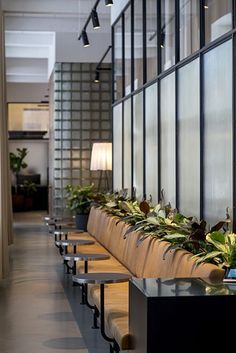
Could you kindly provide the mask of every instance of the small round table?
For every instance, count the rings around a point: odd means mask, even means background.
[[[73,227],[64,227],[60,229],[56,229],[54,232],[55,243],[58,239],[61,240],[62,238],[63,235],[67,241],[68,237],[68,234],[71,233],[79,234],[84,233],[84,231]]]
[[[101,333],[104,339],[111,343],[116,344],[115,340],[112,338],[107,336],[105,332],[105,322],[104,299],[104,285],[107,284],[120,283],[129,281],[131,277],[131,275],[123,273],[118,273],[110,272],[112,273],[104,272],[101,272],[97,273],[87,273],[74,276],[72,276],[73,281],[79,284],[85,285],[92,284],[99,284],[100,286],[100,325]]]
[[[73,275],[76,275],[76,262],[79,261],[84,261],[84,273],[88,273],[88,261],[95,261],[106,260],[110,258],[111,257],[107,254],[97,253],[75,253],[73,254],[66,254],[63,256],[65,261],[72,261],[74,262],[73,271]]]
[[[60,249],[60,254],[63,255],[63,247],[72,246],[73,246],[74,254],[76,253],[76,246],[79,245],[91,245],[95,243],[96,242],[92,240],[80,239],[67,239],[63,240],[58,240],[55,242],[56,244],[61,250]]]

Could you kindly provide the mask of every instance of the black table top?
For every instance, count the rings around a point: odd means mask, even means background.
[[[133,277],[130,281],[147,297],[174,297],[207,296],[223,296],[236,295],[236,284],[219,282],[212,282],[208,279],[196,278],[178,278],[160,279],[151,278],[141,279]]]
[[[97,253],[78,253],[74,254],[66,254],[63,256],[65,260],[71,261],[69,260],[80,261],[96,261],[109,259],[111,257],[107,254]]]
[[[72,277],[73,281],[82,284],[103,284],[116,283],[127,282],[131,277],[131,275],[123,273],[105,272],[100,272],[96,273],[88,273],[82,274],[75,276]]]

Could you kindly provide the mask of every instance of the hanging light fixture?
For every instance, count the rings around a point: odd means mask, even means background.
[[[110,44],[107,49],[100,61],[97,65],[96,67],[95,76],[94,82],[98,83],[99,81],[100,83],[100,71],[109,71],[112,69],[109,67],[101,67],[101,65],[104,59],[108,53],[109,51],[112,47]]]
[[[95,29],[99,29],[100,27],[100,25],[98,15],[96,9],[94,8],[91,13],[91,16],[94,30]]]
[[[108,6],[112,6],[113,5],[113,1],[111,0],[105,0],[105,5]]]
[[[96,0],[94,5],[81,31],[78,36],[78,40],[82,39],[84,48],[85,47],[87,47],[90,45],[87,34],[86,29],[91,19],[93,26],[93,28],[96,29],[100,28],[100,24],[97,11],[97,8],[101,0]],[[113,1],[111,0],[105,0],[105,5],[107,6],[111,6],[113,5]]]
[[[82,30],[81,37],[82,37],[83,45],[84,47],[88,47],[90,44],[88,39],[87,32],[84,30]]]
[[[100,82],[100,74],[98,70],[96,70],[95,75],[94,83],[95,82],[97,83]]]

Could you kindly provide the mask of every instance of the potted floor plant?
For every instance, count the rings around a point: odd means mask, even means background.
[[[89,213],[91,206],[95,199],[94,184],[89,185],[83,187],[78,185],[74,186],[70,184],[68,184],[65,188],[66,192],[65,197],[67,201],[67,206],[71,211],[75,212],[75,216],[76,226],[78,229],[87,230],[87,224]]]
[[[37,185],[33,182],[28,180],[25,180],[23,184],[20,185],[20,186],[23,191],[24,197],[24,206],[25,210],[32,210],[33,208],[33,196],[36,191],[37,191],[36,186]]]
[[[16,148],[16,153],[12,152],[11,151],[9,155],[10,161],[10,168],[14,176],[14,185],[12,197],[13,207],[13,211],[20,211],[23,209],[24,205],[24,196],[22,193],[22,189],[21,191],[19,187],[18,189],[17,181],[17,177],[21,170],[26,168],[27,164],[24,160],[28,152],[27,148]]]

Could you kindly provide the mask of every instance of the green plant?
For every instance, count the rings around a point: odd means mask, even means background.
[[[31,181],[25,180],[23,184],[20,185],[20,187],[21,187],[23,191],[26,196],[30,196],[36,192],[37,191],[36,186],[36,184],[35,183]]]
[[[27,167],[27,165],[24,161],[25,158],[28,153],[27,148],[21,148],[23,149],[17,148],[17,152],[16,153],[12,152],[11,151],[9,155],[10,157],[10,167],[11,171],[15,174],[17,174],[19,173],[21,169],[23,169]]]
[[[67,207],[71,210],[76,212],[76,214],[88,214],[92,204],[96,199],[96,195],[94,191],[94,184],[82,187],[78,185],[79,186],[74,186],[70,184],[68,184],[65,188],[66,193],[65,197],[67,201]]]
[[[234,233],[226,232],[225,234],[219,231],[213,231],[212,233],[208,233],[206,237],[206,241],[210,246],[205,250],[200,253],[195,255],[194,257],[198,257],[197,262],[198,264],[204,262],[212,262],[216,264],[221,268],[232,267],[236,267],[236,234]]]

